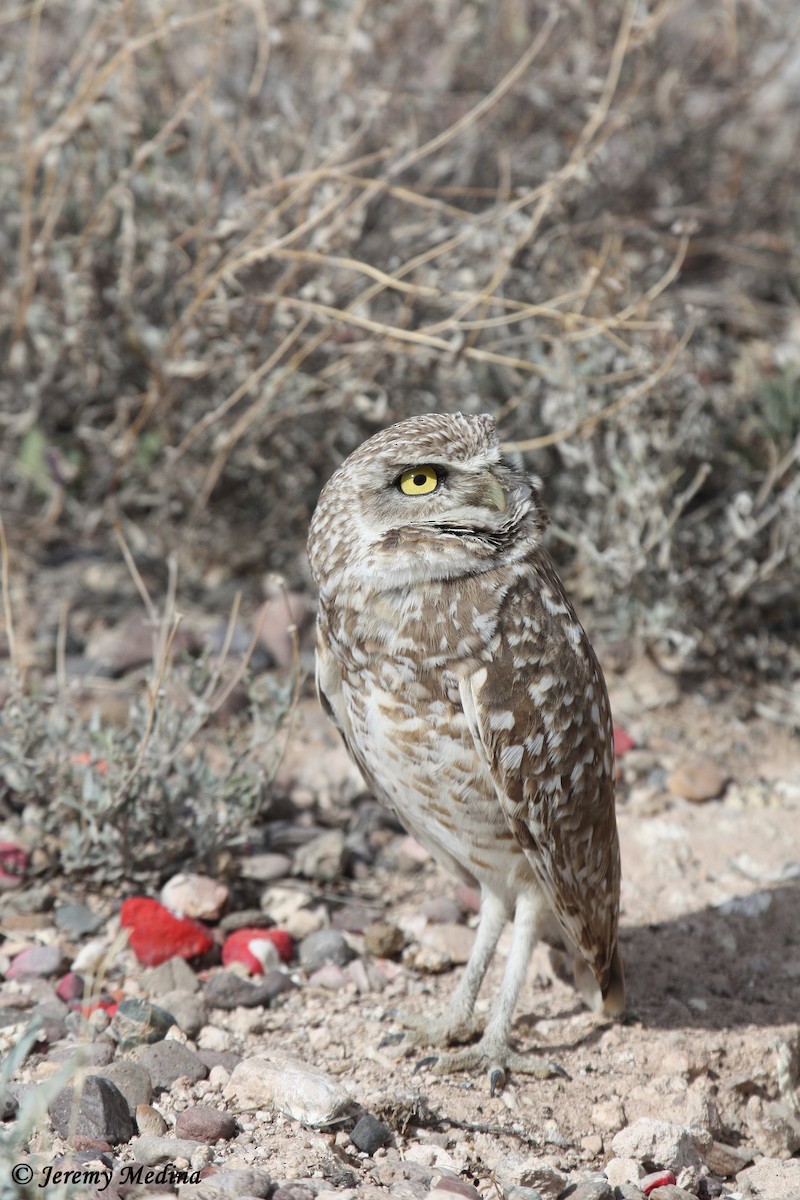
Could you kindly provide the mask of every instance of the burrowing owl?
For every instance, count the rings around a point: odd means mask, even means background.
[[[514,1010],[536,937],[561,940],[574,954],[576,986],[592,1009],[618,1015],[624,1004],[624,982],[617,942],[620,867],[614,804],[613,733],[608,696],[600,667],[542,542],[546,519],[536,482],[502,458],[492,417],[432,413],[403,421],[369,439],[344,462],[324,488],[311,524],[308,550],[318,590],[317,682],[320,698],[373,792],[440,864],[481,892],[481,912],[475,945],[444,1022],[429,1028],[429,1044],[469,1040],[477,1031],[472,1009],[505,922],[513,919],[512,941],[499,997],[478,1044],[435,1059],[437,1069],[447,1071],[487,1063],[495,1087],[506,1068],[540,1074],[542,1061],[511,1051],[508,1040]]]

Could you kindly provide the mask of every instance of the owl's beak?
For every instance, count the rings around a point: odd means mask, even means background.
[[[500,483],[492,473],[487,471],[482,475],[482,500],[486,507],[494,509],[502,514],[506,509],[506,498],[505,493]]]

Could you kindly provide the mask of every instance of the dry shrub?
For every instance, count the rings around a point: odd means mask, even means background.
[[[133,544],[176,554],[197,579],[212,565],[240,575],[269,566],[302,575],[302,538],[320,483],[359,440],[391,419],[432,408],[495,411],[504,436],[546,480],[559,552],[599,626],[669,640],[683,664],[716,663],[787,672],[799,577],[800,330],[795,313],[798,254],[798,20],[794,3],[573,3],[396,0],[381,5],[252,0],[214,4],[77,0],[69,5],[23,4],[0,15],[3,50],[0,74],[0,351],[4,357],[0,484],[13,535],[49,546],[103,541],[117,518]]]

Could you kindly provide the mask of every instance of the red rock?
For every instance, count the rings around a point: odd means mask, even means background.
[[[207,952],[213,945],[213,939],[207,929],[199,922],[188,918],[176,916],[154,899],[143,897],[133,897],[123,903],[120,913],[121,926],[131,929],[129,940],[131,947],[141,963],[147,966],[157,966],[174,956],[189,959]]]
[[[56,993],[61,1000],[68,1004],[74,1001],[82,999],[84,992],[84,981],[81,975],[71,970],[61,978],[56,987]]]
[[[621,727],[615,725],[613,731],[615,756],[619,758],[623,757],[627,752],[635,748],[636,743],[631,735]]]
[[[676,1177],[672,1171],[668,1170],[662,1170],[647,1175],[640,1179],[637,1185],[642,1192],[647,1196],[657,1188],[676,1184]]]
[[[0,889],[10,889],[18,886],[23,882],[23,878],[28,862],[28,854],[20,845],[10,842],[0,842]]]
[[[278,964],[274,960],[275,953],[283,962],[289,962],[293,953],[293,940],[287,932],[281,930],[254,928],[245,928],[234,931],[226,940],[222,950],[222,961],[225,966],[233,962],[242,962],[252,974],[263,974],[265,970]]]

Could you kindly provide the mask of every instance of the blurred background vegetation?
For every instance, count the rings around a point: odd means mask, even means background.
[[[771,712],[799,721],[797,624],[800,589],[800,15],[793,0],[664,0],[660,3],[521,0],[227,0],[212,4],[191,0],[5,0],[0,20],[0,498],[13,578],[34,606],[49,587],[64,602],[63,563],[121,561],[115,525],[158,594],[171,555],[195,601],[213,609],[236,588],[259,598],[265,571],[281,570],[293,588],[307,588],[304,536],[322,482],[362,439],[394,419],[433,409],[494,412],[504,438],[545,481],[553,550],[592,629],[611,639],[641,639],[678,671],[729,673],[748,687],[769,681]],[[45,616],[36,654],[55,654],[56,621]]]

